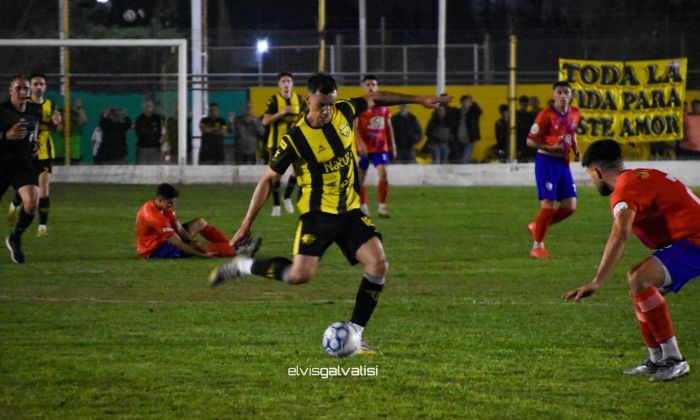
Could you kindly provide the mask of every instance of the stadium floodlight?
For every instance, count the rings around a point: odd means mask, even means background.
[[[267,39],[258,39],[256,43],[256,49],[257,53],[261,55],[267,53],[269,49],[269,44]]]
[[[104,4],[109,2],[111,0],[95,0],[99,3]]]

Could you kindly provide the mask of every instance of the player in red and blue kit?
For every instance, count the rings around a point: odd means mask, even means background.
[[[388,182],[387,167],[390,157],[395,158],[396,154],[396,149],[389,108],[381,106],[373,106],[361,114],[357,120],[356,134],[358,151],[360,155],[359,165],[360,169],[360,196],[361,210],[368,216],[369,211],[367,206],[365,180],[370,163],[378,170],[378,216],[388,218],[389,214],[386,206],[389,186]],[[375,75],[366,75],[362,82],[365,95],[372,94],[378,90],[378,81]]]
[[[540,204],[540,212],[536,220],[527,226],[534,240],[530,255],[534,258],[543,259],[551,256],[544,245],[544,237],[549,226],[559,222],[572,215],[576,208],[576,189],[569,166],[570,153],[573,149],[577,162],[580,157],[576,140],[576,130],[581,116],[577,108],[570,106],[572,95],[571,86],[566,82],[560,81],[553,84],[553,105],[541,111],[537,116],[528,136],[527,145],[537,150],[535,158],[535,173]],[[555,208],[555,202],[559,202],[559,206]]]
[[[636,169],[628,170],[624,168],[620,146],[613,140],[602,140],[593,143],[586,151],[582,163],[595,186],[603,196],[610,195],[610,206],[614,221],[604,252],[593,280],[565,294],[564,300],[579,300],[593,294],[607,277],[621,257],[629,237],[634,233],[644,245],[656,251],[631,268],[627,275],[627,281],[633,301],[633,306],[650,357],[641,364],[625,370],[626,375],[652,374],[650,381],[666,381],[675,379],[689,373],[689,366],[678,347],[667,303],[663,295],[670,291],[677,293],[686,283],[700,275],[700,199],[684,184],[670,175],[655,169]]]

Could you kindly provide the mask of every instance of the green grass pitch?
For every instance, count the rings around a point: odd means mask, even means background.
[[[35,239],[36,222],[25,236],[26,265],[12,265],[5,250],[0,254],[0,418],[100,418],[104,417],[211,418],[475,417],[502,418],[700,418],[700,328],[700,283],[691,283],[668,299],[682,351],[691,364],[691,375],[671,383],[649,383],[646,377],[624,377],[620,370],[643,360],[645,353],[626,291],[625,271],[648,252],[633,238],[618,268],[599,293],[580,304],[562,304],[561,294],[593,277],[612,221],[605,201],[591,188],[581,188],[577,214],[548,231],[547,245],[554,258],[546,262],[529,259],[531,240],[525,228],[538,211],[534,188],[391,188],[389,220],[375,219],[391,265],[386,288],[364,336],[384,351],[384,356],[333,360],[321,349],[321,334],[330,322],[349,318],[362,271],[347,264],[336,246],[328,251],[315,278],[307,285],[291,286],[253,277],[211,290],[205,284],[210,269],[224,260],[141,261],[134,256],[133,225],[137,208],[154,194],[155,187],[68,185],[53,185],[49,239]],[[245,212],[253,187],[182,186],[177,213],[182,221],[201,216],[231,235]],[[269,217],[269,202],[254,225],[254,234],[263,236],[262,256],[289,255],[296,216]],[[310,368],[320,374],[336,367],[375,370],[375,376],[300,376]],[[10,193],[0,203],[4,216]]]

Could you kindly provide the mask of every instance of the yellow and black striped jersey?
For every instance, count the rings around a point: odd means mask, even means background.
[[[331,121],[320,128],[311,127],[304,118],[283,137],[277,150],[270,163],[270,167],[279,174],[283,174],[291,163],[294,167],[301,193],[298,205],[301,214],[313,211],[335,214],[340,214],[360,207],[359,192],[360,185],[357,154],[354,138],[353,119],[367,109],[367,101],[362,97],[336,101]]]
[[[52,101],[48,99],[44,99],[44,103],[38,104],[41,110],[40,120],[39,122],[37,139],[38,153],[37,159],[41,160],[50,159],[54,159],[55,155],[54,145],[50,130],[53,125],[52,120],[52,115],[55,110],[55,106]],[[30,98],[29,102],[32,102]]]
[[[302,115],[306,110],[306,103],[299,94],[292,92],[290,98],[285,98],[279,93],[272,96],[268,101],[266,108],[265,114],[273,115],[288,106],[292,106],[292,112],[287,114],[271,123],[269,127],[269,132],[267,140],[267,147],[272,155],[277,148],[281,137],[287,133],[300,119]]]

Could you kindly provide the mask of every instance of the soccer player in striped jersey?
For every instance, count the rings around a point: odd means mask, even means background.
[[[573,149],[577,162],[579,154],[576,138],[576,130],[580,118],[579,109],[570,106],[572,95],[570,85],[566,82],[561,81],[554,83],[552,96],[554,101],[553,105],[539,112],[527,138],[527,145],[537,150],[535,158],[535,173],[540,204],[540,211],[535,221],[527,225],[534,242],[530,254],[533,258],[544,259],[550,256],[544,244],[544,238],[549,226],[565,219],[576,211],[576,189],[569,166],[570,153]],[[555,208],[555,202],[559,202],[559,206]]]
[[[622,256],[626,243],[633,232],[645,246],[655,250],[652,254],[633,266],[627,274],[627,281],[642,336],[647,347],[649,356],[642,364],[625,370],[626,375],[651,374],[650,381],[666,381],[675,379],[689,373],[689,366],[678,347],[668,306],[663,295],[670,291],[677,293],[686,283],[700,275],[700,200],[689,188],[669,174],[653,169],[626,169],[623,163],[620,145],[612,139],[596,141],[586,150],[582,163],[593,183],[603,196],[610,196],[610,207],[614,222],[596,273],[591,281],[567,293],[563,297],[566,301],[586,298],[598,290]]]
[[[378,216],[388,218],[389,214],[386,205],[389,186],[388,182],[387,169],[390,159],[390,153],[392,158],[396,158],[396,148],[391,121],[391,114],[388,107],[375,105],[361,113],[357,121],[358,151],[362,151],[359,161],[361,187],[360,192],[361,209],[365,215],[369,215],[369,210],[367,206],[365,180],[370,163],[377,169],[378,177]],[[378,91],[378,81],[376,75],[365,75],[362,82],[365,95],[371,94]]]
[[[269,131],[267,147],[271,158],[273,157],[279,145],[281,139],[299,120],[306,110],[306,104],[301,96],[293,91],[294,84],[293,75],[288,72],[280,72],[278,76],[278,86],[280,91],[269,99],[262,120],[263,125],[267,127]],[[291,197],[297,182],[295,174],[293,171],[288,179],[284,194],[284,208],[289,213],[295,212]],[[280,185],[278,183],[272,193],[273,203],[272,216],[281,216],[279,189]]]
[[[302,193],[298,205],[300,213],[293,248],[293,260],[283,257],[260,259],[237,257],[213,271],[210,277],[210,286],[216,286],[228,280],[255,275],[291,284],[307,283],[317,270],[321,257],[332,243],[337,243],[350,264],[363,263],[364,272],[357,295],[351,321],[361,336],[383,291],[388,266],[381,239],[371,220],[360,211],[358,162],[353,127],[354,118],[373,105],[387,106],[408,103],[420,103],[427,107],[435,107],[452,99],[447,96],[428,96],[422,97],[383,92],[379,92],[347,100],[337,100],[337,84],[328,74],[318,73],[308,80],[306,101],[309,107],[309,113],[284,137],[266,172],[259,181],[240,227],[231,240],[234,245],[248,237],[254,220],[266,201],[274,185],[290,165],[294,167]],[[361,353],[370,354],[379,352],[363,342]]]

